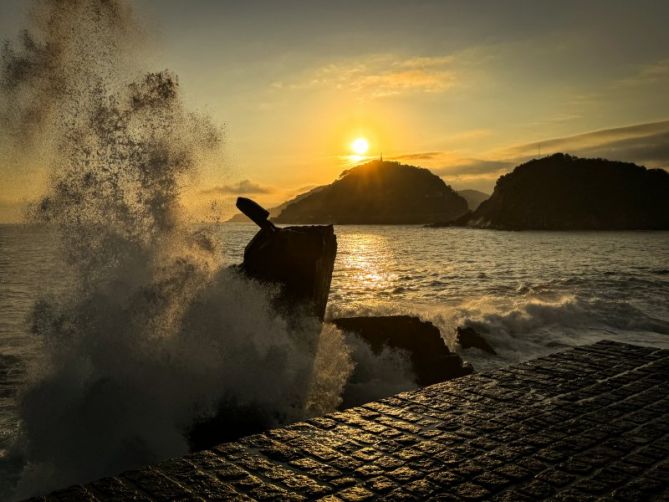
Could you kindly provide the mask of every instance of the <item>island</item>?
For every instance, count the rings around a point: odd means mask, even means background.
[[[345,171],[332,183],[288,203],[273,221],[281,223],[311,224],[315,223],[340,224],[426,224],[443,221],[450,221],[466,213],[468,209],[467,201],[459,195],[439,177],[426,169],[390,161],[375,160],[354,167]]]
[[[443,225],[515,230],[655,230],[669,229],[669,173],[662,169],[650,169],[631,163],[577,157],[561,153],[532,160],[518,166],[511,172],[500,177],[490,198],[482,202],[478,208],[454,221]]]

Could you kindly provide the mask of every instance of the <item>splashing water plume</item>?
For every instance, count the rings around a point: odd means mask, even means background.
[[[3,46],[0,119],[18,157],[35,158],[49,166],[50,180],[46,196],[30,209],[33,220],[58,226],[73,279],[67,295],[37,301],[32,318],[32,330],[44,340],[44,350],[20,399],[21,430],[14,450],[26,460],[14,496],[21,497],[110,474],[189,451],[187,430],[200,419],[213,416],[222,402],[244,409],[253,408],[265,427],[335,409],[353,365],[342,333],[307,317],[289,325],[270,308],[274,290],[246,280],[233,270],[223,268],[214,242],[204,229],[193,235],[180,211],[179,194],[203,156],[216,149],[220,141],[218,130],[207,118],[183,109],[177,77],[167,71],[139,73],[132,47],[143,38],[127,2],[116,0],[43,0],[35,3],[32,13],[34,32],[23,32],[19,49]]]

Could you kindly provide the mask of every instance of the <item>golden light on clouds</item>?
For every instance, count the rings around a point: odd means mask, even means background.
[[[288,84],[289,88],[297,89],[314,88],[325,88],[350,92],[364,99],[372,99],[411,94],[432,93],[439,93],[449,90],[456,82],[453,56],[400,58],[396,55],[377,55],[363,58],[341,60],[329,63],[303,76],[301,81]],[[284,87],[284,82],[274,84]]]

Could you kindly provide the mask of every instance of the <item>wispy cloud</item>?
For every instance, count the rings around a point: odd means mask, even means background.
[[[420,152],[414,153],[403,154],[388,158],[390,160],[406,161],[425,160],[431,160],[439,157],[443,155],[443,152]]]
[[[411,93],[436,93],[446,91],[455,84],[456,78],[453,66],[453,58],[449,56],[401,58],[397,56],[386,55],[369,57],[357,60],[350,60],[335,62],[319,68],[304,77],[302,81],[289,84],[274,82],[273,87],[302,89],[307,88],[322,88],[343,89],[372,98],[378,98]]]
[[[560,152],[586,157],[597,157],[632,162],[649,167],[657,167],[669,169],[669,120],[658,122],[594,131],[567,137],[546,139],[542,141],[511,146],[486,153],[484,158],[471,158],[459,155],[453,151],[438,151],[407,153],[394,157],[395,160],[414,161],[420,165],[422,160],[436,174],[443,177],[448,183],[454,183],[464,187],[476,186],[482,189],[490,189],[499,176],[510,171],[516,166],[533,158]]]
[[[635,74],[621,80],[615,85],[618,87],[634,87],[657,83],[663,81],[669,81],[669,58],[658,61],[654,63],[641,66]]]
[[[274,193],[274,189],[256,183],[246,179],[233,184],[215,186],[201,191],[200,194],[209,196],[214,195],[222,196],[233,195],[265,194]]]
[[[651,63],[629,67],[625,67],[625,74],[594,87],[574,89],[574,94],[564,102],[563,113],[558,113],[555,117],[536,123],[540,126],[552,122],[565,122],[584,117],[603,108],[616,108],[619,103],[626,103],[641,102],[645,99],[653,100],[655,96],[664,96],[669,85],[669,58],[663,58]]]
[[[536,156],[540,148],[542,155],[560,152],[564,152],[584,156],[595,156],[646,164],[652,167],[669,167],[669,120],[590,132],[567,137],[550,139],[511,147],[500,153],[505,158],[520,160]]]
[[[465,175],[470,176],[497,176],[514,166],[512,161],[489,160],[479,159],[461,159],[459,162],[434,169],[431,170],[436,174],[447,177],[452,176],[461,176]]]
[[[447,141],[454,143],[465,142],[469,141],[478,140],[491,136],[493,133],[493,131],[489,129],[473,129],[458,133],[449,137]]]

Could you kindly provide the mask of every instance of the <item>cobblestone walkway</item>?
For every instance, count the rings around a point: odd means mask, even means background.
[[[353,409],[274,430],[154,466],[53,493],[47,500],[111,499],[124,500],[204,499],[245,500],[296,500],[315,499],[355,501],[376,498],[392,500],[440,499],[445,500],[588,500],[602,497],[623,500],[669,500],[669,351],[603,341],[487,373],[473,375],[378,401]]]

